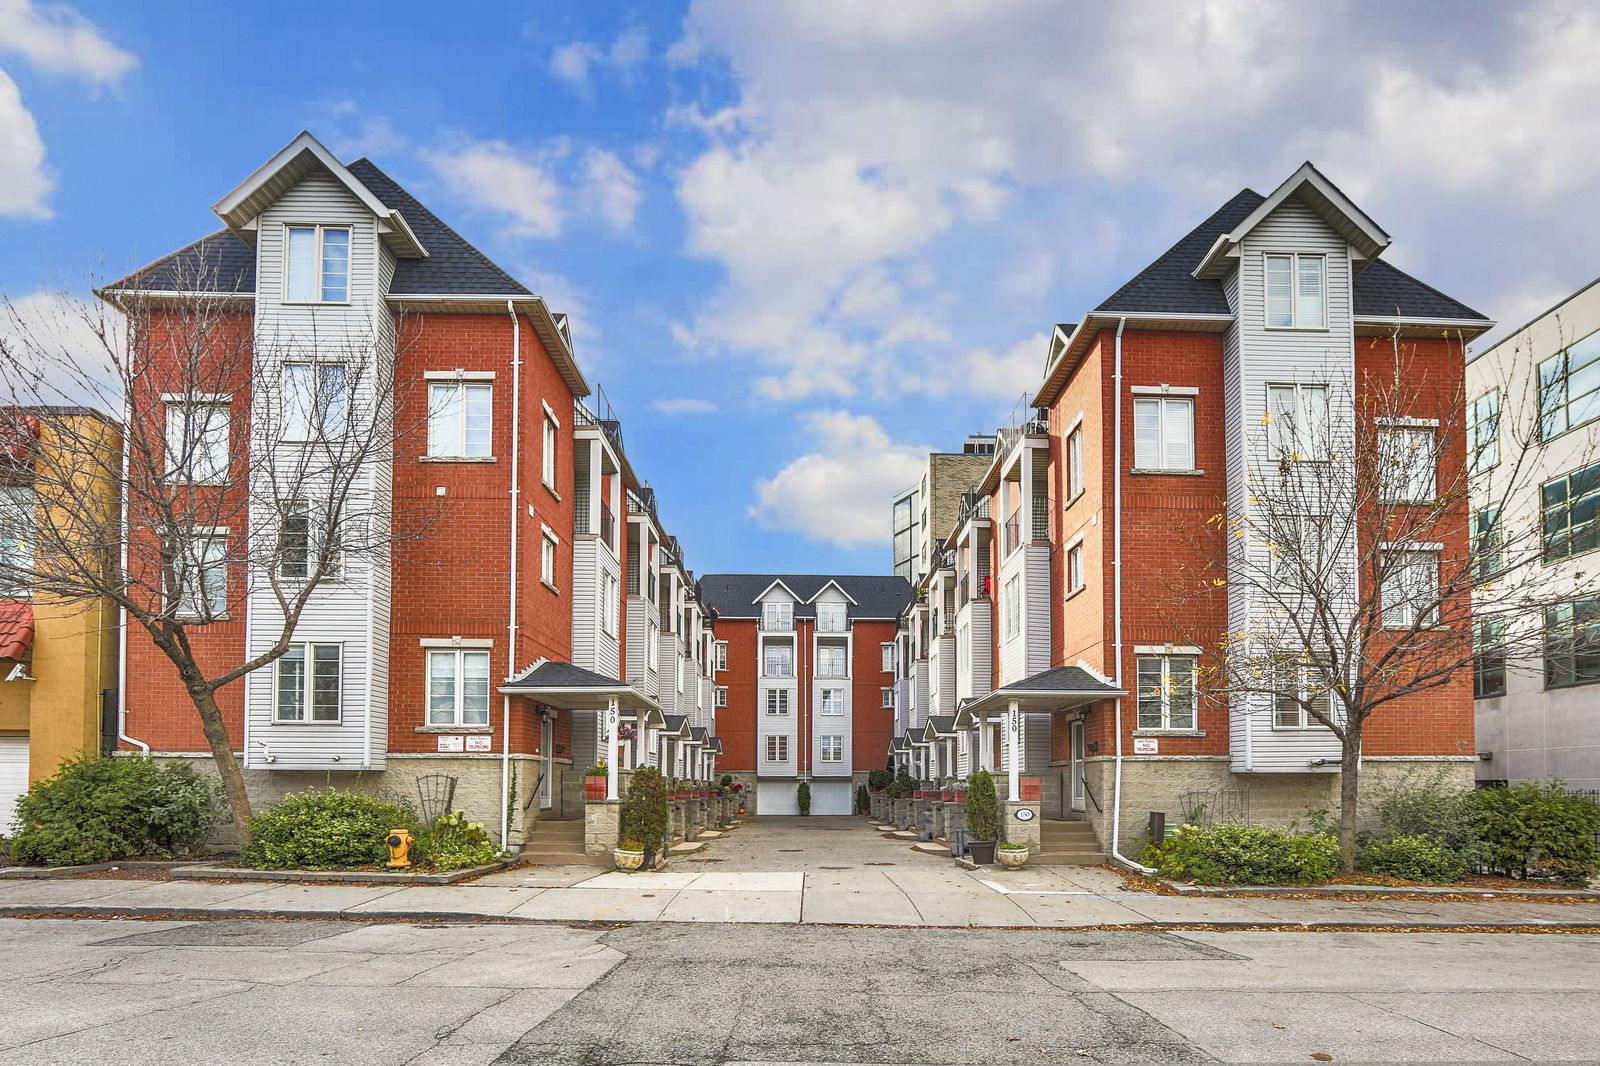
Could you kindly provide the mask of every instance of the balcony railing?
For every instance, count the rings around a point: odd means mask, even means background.
[[[792,632],[794,628],[792,614],[786,617],[763,614],[760,618],[758,624],[760,630],[770,632]]]
[[[1005,540],[1004,547],[1004,553],[1008,556],[1022,544],[1021,511],[1019,506],[1013,510],[1005,522],[1004,531]]]
[[[600,518],[600,537],[611,548],[616,549],[616,520],[608,505],[602,504]]]

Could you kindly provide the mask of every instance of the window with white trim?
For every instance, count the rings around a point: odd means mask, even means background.
[[[782,735],[769,735],[766,739],[766,762],[787,762],[789,758],[789,737]]]
[[[787,631],[793,628],[792,622],[793,616],[793,604],[787,600],[779,602],[768,602],[763,604],[763,621],[762,628],[771,631]]]
[[[714,706],[718,708],[725,708],[728,704],[728,688],[724,686],[719,686],[715,688],[714,701]]]
[[[765,711],[769,715],[788,715],[790,708],[790,690],[780,688],[771,688],[766,691]]]
[[[1401,549],[1385,552],[1385,570],[1380,589],[1383,610],[1382,617],[1384,626],[1391,628],[1427,627],[1438,624],[1439,591],[1439,555],[1437,551]]]
[[[1265,259],[1266,326],[1270,329],[1326,329],[1326,257],[1319,254],[1266,254]]]
[[[1328,390],[1325,385],[1299,384],[1268,384],[1267,389],[1267,440],[1271,458],[1306,459],[1324,459],[1330,452],[1330,434]]]
[[[1195,657],[1184,655],[1139,655],[1137,659],[1137,727],[1146,730],[1195,729]]]
[[[553,491],[557,489],[557,453],[559,437],[559,425],[552,414],[547,410],[544,418],[541,460],[542,468],[541,473],[542,483]]]
[[[1493,388],[1471,402],[1467,422],[1467,450],[1471,473],[1477,474],[1496,466],[1499,461],[1500,393],[1498,388]]]
[[[492,384],[484,382],[429,382],[428,458],[487,458],[492,456]]]
[[[1194,441],[1194,401],[1192,397],[1138,396],[1134,400],[1135,467],[1146,470],[1193,470],[1195,466]]]
[[[793,675],[793,648],[786,644],[766,644],[764,651],[764,675],[770,677],[785,677]]]
[[[1278,538],[1268,543],[1267,569],[1270,587],[1280,592],[1311,595],[1321,590],[1333,590],[1328,569],[1331,534],[1330,517],[1321,515],[1281,515],[1272,517],[1268,528]]]
[[[1081,542],[1069,548],[1067,554],[1067,586],[1069,595],[1082,590],[1085,583],[1084,558],[1084,549]]]
[[[843,715],[845,711],[845,690],[841,687],[829,686],[821,689],[818,711],[819,715]]]
[[[554,534],[547,532],[541,536],[541,578],[542,582],[553,589],[557,587],[556,582],[557,558],[559,543]]]
[[[881,672],[892,674],[895,670],[895,645],[891,642],[880,644],[881,662]]]
[[[1084,491],[1083,450],[1083,431],[1081,424],[1069,433],[1066,441],[1068,477],[1068,498],[1069,502]]]
[[[964,624],[958,628],[956,643],[956,666],[958,673],[964,673],[970,668],[971,652],[970,625]]]
[[[895,704],[894,689],[890,687],[881,688],[881,707],[887,709],[893,708]]]
[[[846,631],[846,604],[838,602],[821,602],[816,604],[817,628],[819,632],[830,633],[838,633]]]
[[[1021,575],[1013,575],[1006,582],[1003,590],[1002,605],[1003,637],[1008,640],[1018,636],[1021,630],[1022,605],[1021,586]]]
[[[618,635],[619,625],[619,604],[620,586],[616,576],[606,572],[603,576],[601,593],[602,597],[601,609],[603,630],[608,635],[614,637]]]
[[[717,641],[714,647],[714,659],[716,671],[726,671],[728,667],[729,644],[725,641]]]
[[[1388,424],[1379,428],[1379,449],[1380,469],[1385,471],[1383,489],[1385,498],[1390,502],[1409,503],[1431,503],[1436,497],[1436,468],[1437,464],[1436,431],[1432,425]]]
[[[293,580],[307,579],[320,562],[323,577],[336,578],[341,574],[342,554],[336,536],[330,537],[321,517],[309,503],[303,500],[288,500],[280,502],[278,565],[279,576]]]
[[[226,403],[171,399],[165,402],[165,468],[167,477],[175,481],[197,484],[219,484],[227,479],[230,464],[229,447],[230,413]]]
[[[846,660],[846,648],[841,645],[820,645],[817,650],[817,677],[840,678],[848,676]]]
[[[292,441],[335,440],[342,438],[348,428],[349,404],[347,369],[344,364],[331,362],[284,362],[281,369],[281,385],[283,397],[283,414],[282,439]]]
[[[1548,440],[1562,433],[1600,418],[1600,331],[1590,334],[1562,351],[1541,361],[1538,366],[1538,387],[1541,439]]]
[[[818,739],[819,745],[819,762],[842,762],[844,757],[843,735],[820,735]]]
[[[12,572],[21,575],[31,571],[34,564],[34,540],[36,525],[36,490],[30,485],[0,485],[0,558]],[[3,589],[3,594],[15,597],[29,595],[31,590],[25,587]]]
[[[342,645],[335,643],[302,643],[291,645],[275,663],[274,720],[278,722],[313,722],[334,723],[340,720],[340,705],[342,662]]]
[[[453,649],[434,649],[427,652],[428,684],[428,725],[482,726],[489,724],[490,684],[489,677],[490,655],[489,650]]]
[[[653,671],[659,670],[659,636],[657,627],[653,622],[646,626],[646,668]]]
[[[290,303],[349,303],[351,231],[348,227],[312,225],[294,225],[286,228],[284,300]]]
[[[1312,709],[1327,717],[1332,716],[1332,705],[1327,683],[1325,662],[1314,658],[1296,663],[1279,664],[1273,671],[1273,726],[1277,729],[1298,729],[1327,728],[1311,713]]]
[[[176,586],[170,591],[176,614],[181,617],[208,621],[223,617],[228,608],[227,583],[226,536],[201,534],[174,552],[172,564]]]

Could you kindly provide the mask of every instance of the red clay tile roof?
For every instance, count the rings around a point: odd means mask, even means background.
[[[0,659],[21,660],[28,657],[35,634],[35,627],[32,607],[27,601],[0,601]]]

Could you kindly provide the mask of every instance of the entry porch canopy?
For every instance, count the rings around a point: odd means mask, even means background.
[[[599,712],[600,750],[606,754],[608,800],[618,799],[619,769],[616,748],[619,727],[625,719],[635,721],[640,732],[664,728],[668,723],[657,701],[628,684],[565,662],[539,660],[517,677],[507,680],[499,690],[503,695],[528,697],[556,708]]]
[[[967,701],[956,713],[954,727],[960,731],[978,730],[981,766],[992,764],[990,731],[982,726],[998,717],[1003,720],[1008,757],[1009,801],[1020,801],[1020,781],[1022,770],[1022,713],[1058,713],[1077,709],[1100,701],[1126,696],[1126,692],[1083,666],[1065,666],[1050,669],[992,691],[985,696]]]

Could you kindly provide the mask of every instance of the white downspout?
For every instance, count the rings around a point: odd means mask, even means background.
[[[1123,660],[1124,656],[1122,603],[1123,581],[1122,441],[1123,407],[1122,339],[1126,320],[1119,318],[1114,347],[1113,515],[1115,524],[1113,544],[1114,658],[1114,679],[1119,691],[1123,686]],[[1122,697],[1117,697],[1114,702],[1115,744],[1112,823],[1109,838],[1110,853],[1116,861],[1152,876],[1157,872],[1124,856],[1120,851],[1120,823],[1124,753],[1123,736]]]
[[[507,299],[507,309],[513,329],[510,482],[509,499],[509,563],[508,594],[507,677],[511,677],[516,669],[519,510],[520,502],[519,462],[520,458],[520,371],[522,360],[520,349],[520,324],[513,301]],[[510,797],[511,704],[509,695],[502,695],[503,730],[501,768],[500,837],[503,849],[509,847]]]
[[[151,750],[149,745],[132,737],[127,734],[127,666],[128,616],[125,608],[119,607],[118,668],[118,739],[139,748],[147,756]],[[128,495],[125,488],[120,494],[120,575],[126,576],[128,564]],[[120,476],[123,487],[128,483],[128,463],[127,444],[124,438],[120,443]],[[125,397],[122,433],[127,434],[133,425],[131,397]]]

